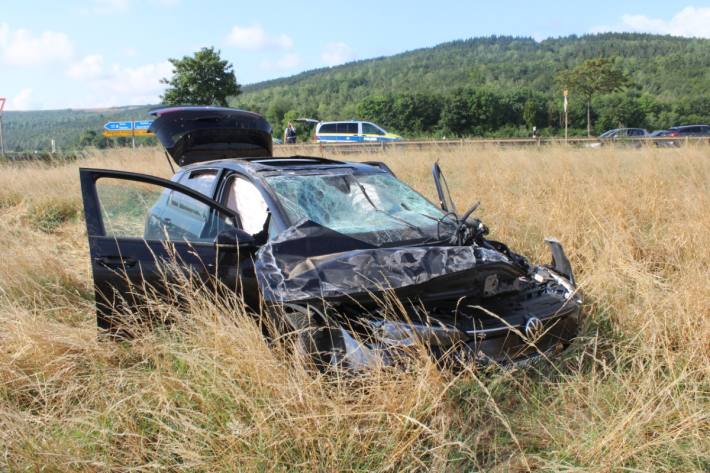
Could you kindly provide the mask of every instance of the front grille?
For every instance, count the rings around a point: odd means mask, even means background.
[[[577,335],[578,327],[578,311],[558,317],[543,320],[544,334],[536,340],[527,340],[520,335],[525,335],[523,326],[513,330],[507,330],[499,334],[482,338],[472,338],[466,342],[468,352],[477,359],[490,360],[503,363],[525,358],[553,349],[558,345],[566,346]]]

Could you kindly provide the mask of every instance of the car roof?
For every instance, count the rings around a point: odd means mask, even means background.
[[[693,125],[688,125],[676,126],[669,128],[672,130],[677,130],[692,127],[709,127],[709,125],[703,124],[697,124]]]
[[[382,172],[382,168],[376,164],[340,161],[319,157],[295,155],[288,157],[264,157],[225,159],[201,162],[182,167],[187,171],[205,168],[223,168],[253,175],[265,172],[276,173],[286,170],[290,171],[334,170],[347,168],[368,173],[377,172]]]
[[[325,124],[336,123],[372,123],[372,122],[365,120],[357,120],[353,119],[351,120],[341,120],[325,121],[319,122],[319,125]]]

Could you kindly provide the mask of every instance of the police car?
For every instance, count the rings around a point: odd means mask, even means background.
[[[317,143],[358,142],[383,142],[400,141],[403,139],[399,135],[393,134],[388,132],[379,126],[371,122],[354,120],[338,121],[319,121],[311,119],[300,119],[299,121],[310,123],[315,125],[314,141]]]

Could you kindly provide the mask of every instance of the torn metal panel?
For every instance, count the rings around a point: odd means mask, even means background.
[[[438,246],[376,247],[326,228],[311,221],[305,220],[290,228],[268,243],[258,252],[255,267],[261,289],[266,300],[277,302],[294,301],[307,299],[336,297],[353,294],[372,293],[424,283],[438,277],[465,271],[484,263],[497,262],[510,263],[509,259],[497,251],[477,246]]]

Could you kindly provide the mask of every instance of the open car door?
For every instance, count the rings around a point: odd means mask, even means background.
[[[154,296],[162,296],[170,292],[168,286],[180,281],[180,276],[189,278],[199,284],[211,284],[216,277],[235,289],[239,278],[238,265],[251,263],[250,253],[253,249],[253,237],[238,229],[240,223],[237,214],[200,193],[171,181],[141,174],[97,169],[80,169],[80,177],[95,290],[98,327],[118,334],[127,321],[122,319],[132,314],[150,314],[148,301]]]
[[[456,207],[451,197],[448,185],[437,161],[433,167],[432,172],[439,200],[440,206],[444,211],[449,212],[456,213]]]

